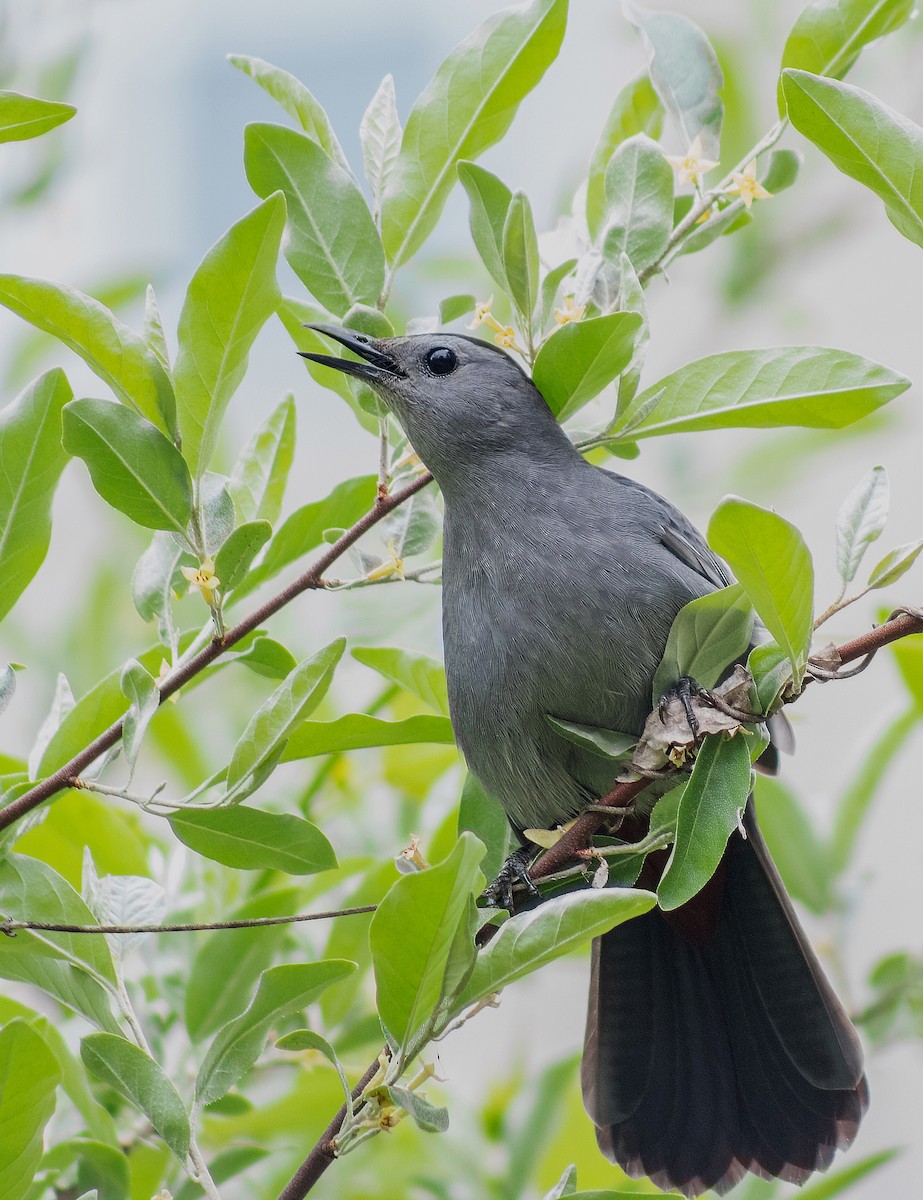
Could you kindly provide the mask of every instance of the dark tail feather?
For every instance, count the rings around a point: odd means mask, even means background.
[[[590,1003],[582,1075],[585,1102],[604,1154],[634,1176],[646,1175],[660,1186],[695,1196],[710,1187],[724,1193],[748,1172],[798,1183],[828,1166],[835,1152],[852,1142],[868,1100],[858,1039],[801,930],[750,809],[745,817],[747,840],[734,833],[719,872],[692,904],[668,916],[656,910],[615,929],[594,943]]]

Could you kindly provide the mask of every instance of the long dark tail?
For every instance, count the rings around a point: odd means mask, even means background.
[[[584,1100],[603,1153],[632,1176],[647,1175],[658,1185],[694,1196],[710,1187],[723,1194],[748,1172],[798,1183],[828,1166],[836,1150],[852,1142],[869,1099],[858,1038],[801,930],[755,821],[751,803],[745,819],[747,840],[734,833],[718,873],[695,901],[671,915],[653,911],[614,929],[594,943],[589,1011],[582,1074]]]

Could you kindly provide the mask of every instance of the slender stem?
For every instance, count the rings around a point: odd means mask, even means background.
[[[365,905],[348,908],[305,914],[245,919],[220,922],[199,923],[120,925],[90,925],[55,923],[23,920],[8,920],[0,922],[0,934],[11,936],[18,930],[38,930],[79,934],[124,934],[190,932],[237,929],[290,924],[372,913],[378,905]]]
[[[379,460],[377,494],[379,499],[387,498],[389,491],[389,432],[388,415],[386,411],[382,411],[379,416]]]
[[[432,476],[427,472],[381,500],[315,560],[314,564],[283,589],[226,632],[222,639],[216,638],[165,680],[160,689],[161,703],[218,658],[226,650],[273,616],[303,592],[323,588],[323,573],[366,532],[392,511],[431,482]],[[119,719],[61,768],[0,810],[0,830],[7,828],[48,799],[71,786],[71,782],[102,754],[121,740],[124,719]]]

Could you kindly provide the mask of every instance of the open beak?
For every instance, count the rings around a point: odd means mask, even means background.
[[[378,348],[377,340],[357,331],[332,325],[318,324],[308,324],[304,326],[331,338],[359,357],[362,361],[330,355],[317,354],[309,352],[298,352],[301,356],[309,360],[357,377],[370,383],[405,374],[390,355]]]

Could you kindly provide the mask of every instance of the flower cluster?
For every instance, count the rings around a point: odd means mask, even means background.
[[[482,325],[486,325],[495,333],[495,342],[502,347],[514,350],[520,354],[524,354],[523,349],[517,344],[514,327],[510,326],[504,326],[493,316],[491,309],[493,302],[493,295],[488,300],[476,307],[473,321],[466,327],[470,330],[476,330]]]

